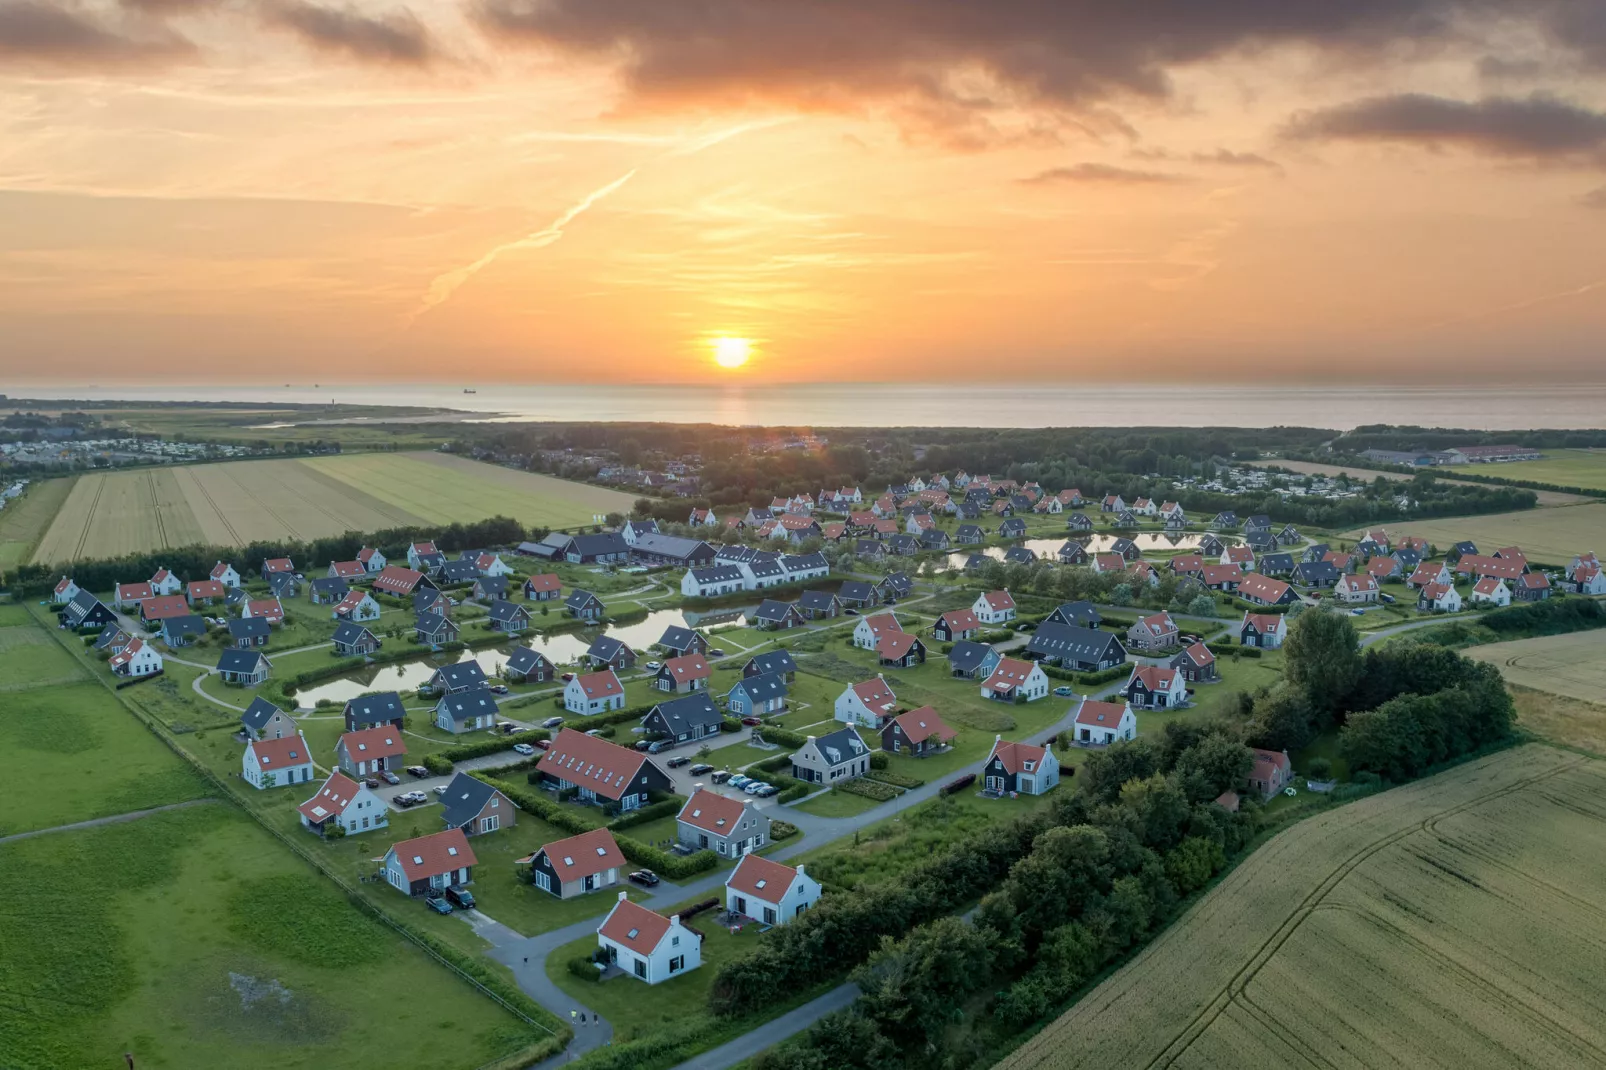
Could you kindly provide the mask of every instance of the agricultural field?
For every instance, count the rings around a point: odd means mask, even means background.
[[[1345,474],[1357,480],[1370,482],[1380,475],[1395,481],[1407,478],[1401,474],[1347,464],[1343,465],[1295,460],[1279,459],[1249,463],[1262,467],[1277,467],[1304,474],[1334,476]],[[1541,462],[1491,466],[1481,465],[1475,469],[1443,467],[1423,469],[1433,475],[1436,480],[1480,486],[1486,485],[1477,481],[1456,480],[1456,472],[1473,472],[1515,479],[1527,479],[1573,486],[1598,486],[1606,490],[1606,482],[1596,484],[1584,482],[1579,479],[1555,479],[1539,476],[1527,476],[1518,474]],[[1538,507],[1577,504],[1591,500],[1581,495],[1557,491],[1535,490]],[[1601,454],[1602,479],[1606,481],[1606,454]]]
[[[593,515],[629,511],[634,499],[628,494],[431,452],[362,454],[230,462],[133,471],[89,473],[19,518],[15,537],[0,528],[0,536],[18,558],[31,549],[32,561],[47,563],[105,557],[197,544],[240,545],[263,539],[305,540],[342,533],[474,521],[502,513],[531,526],[570,527],[591,523]],[[57,509],[42,536],[37,531],[45,524],[44,511]]]
[[[1606,903],[1606,763],[1541,745],[1530,745],[1474,761],[1433,777],[1322,813],[1285,830],[1255,852],[1144,951],[999,1065],[1014,1070],[1111,1066],[1365,1067],[1380,1066],[1600,1065],[1606,1058],[1606,976],[1597,969],[1599,922]]]
[[[35,481],[21,497],[10,502],[0,512],[0,576],[31,560],[38,545],[72,491],[77,476]]]
[[[1578,553],[1596,549],[1606,531],[1606,502],[1591,503],[1481,516],[1416,521],[1388,526],[1392,534],[1423,536],[1443,551],[1459,540],[1471,539],[1486,553],[1503,546],[1518,545],[1535,561],[1556,565],[1565,565]],[[1340,536],[1352,540],[1363,535],[1365,529],[1357,529]]]
[[[1601,490],[1606,490],[1606,449],[1558,449],[1544,451],[1545,455],[1541,460],[1506,464],[1477,466],[1473,471],[1495,477]]]
[[[468,1070],[514,1052],[533,1039],[530,1028],[454,978],[395,933],[351,907],[338,892],[236,809],[223,803],[171,811],[124,823],[0,844],[0,870],[28,875],[29,901],[0,912],[0,983],[8,1013],[0,1015],[0,1066],[22,1070],[121,1065],[123,1052],[131,1052],[141,1067],[194,1068],[265,1065],[323,1070],[374,1066],[375,1052],[401,1053],[404,1064]]]
[[[1496,665],[1509,684],[1598,704],[1606,704],[1606,665],[1601,662],[1600,653],[1606,649],[1606,638],[1600,631],[1583,631],[1566,634],[1538,637],[1473,647],[1464,652],[1467,656]]]

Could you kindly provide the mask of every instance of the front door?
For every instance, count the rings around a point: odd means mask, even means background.
[[[596,879],[594,875],[588,875],[584,877],[584,891],[589,892],[594,890],[596,886]]]
[[[747,915],[747,904],[745,897],[739,896],[735,900],[735,911],[740,914]]]
[[[1003,793],[1005,781],[1003,777],[990,775],[985,778],[984,786],[987,791],[998,793]]]

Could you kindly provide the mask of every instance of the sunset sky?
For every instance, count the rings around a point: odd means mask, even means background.
[[[1445,381],[1606,379],[1606,4],[1593,0],[504,0],[332,3],[303,0],[0,0],[0,370],[6,381],[264,382],[289,378],[514,381],[878,380]]]

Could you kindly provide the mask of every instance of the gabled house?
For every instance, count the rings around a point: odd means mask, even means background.
[[[1000,538],[1007,540],[1022,539],[1026,537],[1027,529],[1025,520],[1019,517],[1010,516],[1000,524],[997,533]]]
[[[574,788],[580,801],[605,803],[627,813],[647,804],[652,792],[669,792],[674,787],[669,776],[646,754],[569,728],[561,728],[553,739],[551,746],[538,760],[536,770],[544,779],[557,785],[559,789]]]
[[[1041,666],[1035,662],[1003,657],[980,688],[981,697],[1005,702],[1030,702],[1046,697],[1049,691],[1048,679]]]
[[[617,902],[597,931],[599,947],[610,962],[627,974],[651,984],[656,984],[701,966],[701,935],[681,925],[679,914],[666,917],[630,901],[622,890]]]
[[[1118,493],[1117,495],[1106,495],[1101,502],[1100,511],[1106,513],[1116,513],[1128,510],[1127,504]]]
[[[1224,548],[1216,563],[1223,564],[1235,564],[1245,571],[1252,571],[1255,563],[1255,553],[1246,545],[1229,545]]]
[[[932,636],[940,641],[949,642],[972,639],[981,631],[981,624],[973,610],[966,609],[949,611],[943,614],[933,623]]]
[[[436,545],[433,541],[422,541],[411,543],[408,548],[406,555],[409,567],[416,570],[421,570],[426,559],[442,556]]]
[[[80,590],[73,579],[63,576],[53,590],[51,598],[51,605],[62,606],[68,604],[79,594]]]
[[[1051,743],[1041,747],[1022,742],[1004,741],[998,734],[993,748],[983,765],[980,778],[985,792],[994,796],[1019,794],[1032,795],[1043,795],[1059,783],[1060,767]]]
[[[516,806],[500,791],[483,781],[459,770],[439,795],[443,809],[442,818],[447,829],[461,829],[465,835],[470,837],[513,827],[516,823]]]
[[[210,571],[210,579],[219,583],[226,588],[237,588],[242,586],[242,579],[237,570],[229,563],[217,561]]]
[[[776,649],[759,654],[750,659],[743,667],[742,673],[744,678],[767,674],[775,674],[781,676],[788,683],[795,681],[797,666],[790,653],[782,649]]]
[[[266,619],[258,617],[250,618],[233,618],[226,621],[230,645],[239,649],[246,649],[265,646],[271,640],[271,628]]]
[[[472,585],[480,575],[473,562],[462,560],[443,560],[430,574],[438,579],[442,585],[451,586]]]
[[[565,601],[565,611],[568,615],[590,623],[599,623],[605,615],[605,609],[603,603],[596,595],[581,589],[574,589]]]
[[[728,797],[699,786],[689,797],[677,815],[677,841],[691,851],[711,850],[721,857],[739,858],[770,844],[770,818],[758,810],[746,799]]]
[[[1599,595],[1606,594],[1606,574],[1599,565],[1584,564],[1574,568],[1570,580],[1575,593],[1583,595]]]
[[[1219,513],[1211,520],[1210,527],[1214,530],[1229,530],[1238,527],[1238,519],[1234,511],[1224,511]]]
[[[657,738],[673,745],[692,742],[718,735],[722,726],[722,716],[718,708],[706,692],[699,692],[656,704],[641,721],[648,738]]]
[[[261,575],[264,580],[271,582],[271,577],[275,575],[293,574],[295,570],[291,558],[273,558],[264,560],[261,566]]]
[[[415,620],[415,635],[419,642],[428,644],[437,648],[458,640],[460,635],[460,626],[450,618],[433,612],[420,613]]]
[[[1282,792],[1292,779],[1291,761],[1286,751],[1278,752],[1257,748],[1253,749],[1254,761],[1246,780],[1248,789],[1257,792],[1263,800],[1269,799]]]
[[[892,603],[900,599],[906,598],[912,593],[913,583],[906,573],[899,571],[888,572],[878,585],[879,596],[882,602]]]
[[[1074,531],[1091,532],[1094,526],[1092,519],[1082,513],[1073,513],[1067,517],[1066,525],[1068,530]]]
[[[312,798],[299,805],[298,812],[302,826],[322,835],[327,835],[330,828],[337,826],[348,835],[388,826],[388,806],[378,795],[338,770],[330,774]]]
[[[1034,659],[1080,672],[1095,672],[1114,667],[1126,661],[1127,651],[1115,634],[1075,625],[1066,625],[1044,621],[1031,636],[1026,648],[1027,655]]]
[[[1095,574],[1124,571],[1126,563],[1124,558],[1119,554],[1111,552],[1103,552],[1092,555],[1092,568]]]
[[[335,748],[338,767],[351,776],[362,777],[392,769],[400,765],[407,750],[401,729],[389,724],[382,724],[341,734]]]
[[[1179,628],[1168,612],[1162,611],[1139,619],[1128,629],[1128,648],[1135,651],[1148,652],[1170,649],[1178,644]]]
[[[387,564],[387,558],[378,549],[370,547],[364,547],[357,553],[357,559],[363,566],[366,572],[372,574],[383,570]]]
[[[921,640],[915,634],[898,631],[882,633],[878,641],[876,650],[879,662],[882,666],[907,668],[924,662],[926,658],[926,650]]]
[[[779,673],[762,673],[744,677],[731,687],[726,700],[727,708],[733,717],[760,716],[781,711],[786,708],[789,691],[785,677]]]
[[[208,631],[205,619],[196,615],[177,616],[161,620],[161,634],[164,641],[170,649],[185,647],[207,636]]]
[[[896,696],[882,676],[848,685],[835,701],[834,716],[836,720],[852,725],[856,724],[878,731],[896,712]]]
[[[259,618],[265,620],[271,626],[283,625],[285,614],[282,604],[277,597],[249,600],[241,607],[241,618]]]
[[[361,563],[355,560],[341,562],[331,561],[326,571],[326,578],[337,578],[348,582],[366,577],[366,570]]]
[[[312,580],[308,586],[308,598],[314,605],[321,605],[339,603],[351,593],[352,589],[346,580],[338,577],[320,577]]]
[[[108,664],[114,674],[132,679],[141,678],[162,673],[164,664],[162,655],[158,652],[155,646],[138,637],[130,637],[127,643],[109,659]]]
[[[820,737],[809,735],[804,745],[791,755],[792,777],[807,783],[830,784],[864,775],[868,771],[870,750],[851,725]]]
[[[689,569],[681,578],[681,591],[684,596],[690,598],[711,598],[739,592],[746,589],[746,577],[741,567],[733,564],[717,564],[706,567]]]
[[[296,723],[275,705],[257,696],[241,715],[242,734],[249,740],[279,739],[297,732]]]
[[[1503,578],[1495,576],[1486,576],[1477,581],[1471,593],[1470,600],[1477,604],[1499,607],[1509,606],[1513,597]]]
[[[1036,552],[1024,546],[1010,546],[1004,551],[1003,560],[1005,564],[1012,564],[1029,565],[1037,560]]]
[[[1208,589],[1227,592],[1236,592],[1245,575],[1237,564],[1213,565],[1206,564],[1201,575],[1201,581]]]
[[[222,651],[215,671],[219,674],[226,683],[234,683],[249,686],[259,685],[267,679],[271,665],[267,657],[258,651],[231,648]]]
[[[854,645],[860,649],[876,650],[882,635],[889,632],[903,632],[902,627],[893,613],[887,612],[862,617],[854,627],[853,636]]]
[[[154,596],[171,596],[180,593],[184,588],[183,582],[173,573],[165,567],[159,567],[148,582]]]
[[[763,631],[784,630],[802,626],[807,622],[796,604],[772,599],[763,599],[750,618],[754,626]]]
[[[945,723],[931,706],[924,706],[896,716],[887,721],[881,729],[882,747],[883,751],[923,758],[944,750],[957,736],[957,732]]]
[[[438,693],[454,693],[480,689],[488,686],[488,678],[475,658],[468,659],[442,666],[434,670],[427,682],[426,686],[432,691]]]
[[[1281,580],[1257,573],[1252,573],[1243,577],[1238,586],[1237,593],[1240,598],[1258,605],[1271,606],[1291,604],[1300,600],[1298,594],[1290,584]]]
[[[951,676],[978,680],[985,679],[991,676],[1001,657],[992,646],[976,642],[961,640],[955,642],[947,656]]]
[[[985,541],[986,534],[983,528],[976,524],[960,524],[956,530],[954,540],[958,545],[979,545]]]
[[[367,592],[353,589],[332,610],[331,618],[351,622],[360,623],[378,620],[382,612],[379,603]]]
[[[345,730],[349,732],[376,725],[387,725],[397,729],[402,727],[406,712],[398,693],[394,691],[368,693],[346,701],[342,712]]]
[[[506,600],[500,599],[491,603],[488,610],[488,624],[494,630],[510,635],[516,635],[530,627],[532,622],[529,611],[524,605]]]
[[[1186,647],[1172,658],[1168,664],[1169,668],[1179,673],[1186,682],[1211,682],[1219,679],[1219,674],[1214,654],[1201,642],[1196,642]]]
[[[1292,554],[1284,551],[1263,554],[1260,558],[1257,567],[1258,572],[1265,575],[1277,577],[1292,576],[1296,563]]]
[[[800,614],[808,620],[830,619],[840,616],[842,607],[835,594],[830,591],[803,591],[799,596],[796,606]]]
[[[583,715],[606,712],[623,708],[625,700],[624,689],[612,668],[588,674],[577,674],[566,683],[564,690],[564,708],[570,712]]]
[[[561,581],[557,575],[549,573],[528,576],[521,587],[525,599],[531,601],[547,601],[559,599],[561,595]]]
[[[532,885],[562,900],[617,886],[620,871],[628,863],[608,828],[598,828],[581,834],[544,845],[532,855],[517,861],[531,864],[530,877]]]
[[[1246,611],[1240,624],[1239,639],[1241,646],[1265,649],[1275,649],[1281,646],[1287,636],[1287,622],[1284,616],[1276,614],[1258,614]]]
[[[281,600],[293,598],[298,594],[300,580],[294,572],[273,572],[268,575],[267,580],[270,596]]]
[[[412,596],[419,588],[436,589],[436,584],[421,572],[414,569],[392,565],[388,565],[373,576],[372,585],[373,591],[397,597]]]
[[[1296,582],[1309,588],[1330,588],[1337,584],[1340,572],[1331,562],[1325,561],[1305,562],[1295,567],[1294,577]]]
[[[476,689],[449,693],[441,696],[435,706],[433,719],[436,726],[444,731],[457,734],[494,727],[499,715],[499,708],[494,696],[486,686]]]
[[[448,829],[443,831],[396,843],[388,850],[381,863],[381,873],[391,886],[415,898],[472,883],[472,868],[478,862],[462,830]]]
[[[1152,665],[1136,665],[1133,669],[1132,675],[1120,693],[1132,708],[1152,710],[1174,708],[1186,705],[1188,698],[1186,680],[1180,671],[1171,668]]]
[[[1015,601],[1009,591],[1005,590],[986,592],[979,595],[971,607],[971,611],[980,623],[993,626],[1003,625],[1016,618],[1017,608]]]
[[[683,656],[693,654],[707,655],[709,648],[708,640],[699,632],[691,628],[669,625],[655,645],[674,656]]]
[[[168,618],[191,615],[191,610],[184,596],[180,595],[150,596],[139,603],[141,621],[149,628],[159,627],[159,622]]]
[[[1373,557],[1369,559],[1364,567],[1364,573],[1380,584],[1391,579],[1400,578],[1402,574],[1402,565],[1398,556],[1389,556]]]
[[[1430,612],[1454,613],[1462,610],[1462,598],[1452,585],[1440,583],[1431,583],[1424,586],[1419,593],[1418,610]]]
[[[1542,572],[1534,571],[1525,573],[1517,577],[1513,589],[1513,600],[1520,602],[1535,602],[1545,600],[1551,596],[1552,588],[1548,575]]]
[[[693,653],[679,657],[669,658],[663,663],[655,677],[655,685],[659,690],[673,693],[697,691],[707,687],[713,671],[700,653]]]
[[[475,579],[470,590],[470,600],[493,603],[507,598],[509,590],[507,578],[501,575],[488,575],[482,574]],[[524,610],[527,617],[529,610]]]
[[[807,875],[803,863],[791,868],[758,855],[747,855],[725,881],[725,905],[730,913],[751,918],[764,925],[782,925],[800,916],[818,901],[822,890],[819,883]]]
[[[1078,745],[1089,746],[1105,746],[1118,741],[1129,741],[1136,736],[1136,717],[1129,704],[1107,702],[1084,698],[1080,701],[1073,723],[1073,738]]]
[[[502,676],[510,682],[540,683],[552,680],[556,671],[549,659],[543,654],[529,647],[517,647],[509,654],[502,668]]]
[[[1110,544],[1109,552],[1117,555],[1127,564],[1137,561],[1140,556],[1140,551],[1137,545],[1132,539],[1125,537],[1116,537]]]
[[[1349,604],[1375,603],[1378,599],[1379,585],[1377,578],[1367,573],[1342,575],[1334,587],[1336,599]]]
[[[299,730],[294,736],[248,741],[242,759],[242,778],[258,790],[311,781],[313,774],[313,764],[309,748]]]
[[[1089,601],[1081,600],[1060,605],[1044,619],[1043,624],[1059,624],[1095,628],[1101,623],[1102,618],[1097,608]]]
[[[1203,559],[1211,559],[1218,558],[1225,548],[1225,543],[1214,534],[1204,533],[1198,537],[1196,552]]]

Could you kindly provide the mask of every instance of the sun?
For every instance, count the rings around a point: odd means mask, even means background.
[[[711,340],[715,362],[723,368],[732,369],[741,367],[749,360],[752,350],[751,340],[739,337],[719,336]]]

